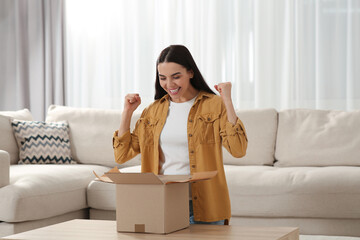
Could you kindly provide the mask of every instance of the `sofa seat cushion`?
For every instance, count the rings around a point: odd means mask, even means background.
[[[92,172],[93,171],[100,173],[107,172],[110,168],[96,165],[82,165],[12,165],[10,168],[10,184],[0,189],[0,221],[13,222],[18,222],[32,220],[42,219],[51,217],[82,209],[87,207],[86,196],[86,190],[88,185],[95,177]]]
[[[282,168],[263,166],[225,166],[225,170],[230,194],[233,216],[260,217],[299,217],[322,218],[360,218],[360,167],[335,166],[325,167],[294,167]]]
[[[116,210],[116,192],[115,184],[101,182],[101,181],[94,180],[88,185],[87,194],[88,204],[91,208],[103,210]],[[128,167],[120,169],[121,172],[134,172],[138,173],[141,172],[141,166],[140,165],[136,166]]]

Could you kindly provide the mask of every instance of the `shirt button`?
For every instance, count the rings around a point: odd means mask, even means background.
[[[210,119],[212,118],[207,118],[208,121],[212,120]]]
[[[193,168],[195,168],[195,165],[190,166]]]
[[[189,152],[192,154],[195,152],[192,150]]]
[[[194,200],[197,200],[197,196],[194,196]]]
[[[189,137],[192,137],[192,134],[189,134]]]
[[[193,122],[193,120],[191,119],[189,119],[189,122]]]

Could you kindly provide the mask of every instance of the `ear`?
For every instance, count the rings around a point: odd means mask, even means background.
[[[190,78],[193,78],[194,77],[194,73],[193,70],[189,69],[191,70],[188,70],[188,72],[190,76]]]

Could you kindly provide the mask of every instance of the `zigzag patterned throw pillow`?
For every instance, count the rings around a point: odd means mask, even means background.
[[[69,134],[69,126],[67,122],[54,122],[28,121],[12,120],[11,124],[19,147],[19,164],[75,164],[76,162],[72,159],[71,154]]]

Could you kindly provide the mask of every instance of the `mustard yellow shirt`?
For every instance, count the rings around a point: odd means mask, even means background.
[[[190,174],[197,172],[218,170],[218,174],[210,180],[196,182],[192,184],[192,194],[194,217],[196,221],[206,221],[206,222],[230,219],[231,215],[231,210],[230,201],[223,164],[222,145],[235,157],[241,157],[245,155],[247,146],[247,139],[244,126],[239,118],[235,125],[227,121],[227,115],[225,106],[220,96],[200,91],[189,113],[187,126],[189,153]],[[154,102],[144,110],[132,133],[126,132],[118,138],[116,130],[113,137],[113,145],[116,162],[121,164],[131,159],[141,152],[141,171],[159,174],[159,159],[161,156],[161,150],[159,144],[159,138],[167,117],[169,106],[169,95],[165,95],[164,97]]]

